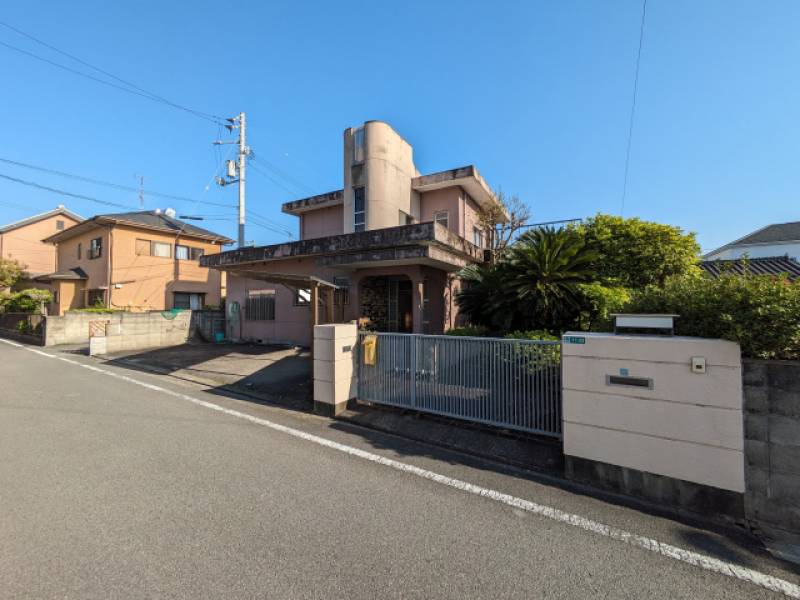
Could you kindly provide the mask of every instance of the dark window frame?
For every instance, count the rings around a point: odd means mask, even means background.
[[[276,290],[272,289],[261,289],[259,290],[248,290],[245,302],[244,319],[250,321],[275,321],[276,303]]]
[[[334,292],[334,306],[342,306],[349,305],[349,297],[350,283],[348,278],[344,277],[333,277],[333,284],[339,287]]]
[[[98,259],[102,257],[103,244],[102,243],[102,237],[98,237],[91,240],[90,245],[87,251],[87,258],[90,260]]]
[[[366,209],[367,205],[366,198],[366,190],[365,186],[353,187],[353,220],[354,232],[361,232],[366,230]],[[361,203],[361,208],[359,211],[359,199]]]

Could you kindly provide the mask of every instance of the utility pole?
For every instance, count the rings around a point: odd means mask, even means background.
[[[246,159],[250,152],[246,144],[246,114],[242,112],[236,117],[226,119],[230,124],[225,126],[231,133],[234,128],[239,128],[239,135],[238,142],[217,140],[213,144],[218,145],[238,143],[238,158],[236,162],[231,160],[227,161],[227,170],[226,177],[216,177],[217,185],[224,186],[238,182],[239,191],[238,212],[238,246],[243,248],[246,244],[245,239],[245,224],[246,216],[245,207]]]
[[[144,176],[136,175],[135,176],[139,181],[139,196],[140,208],[144,209]]]
[[[245,246],[245,182],[246,158],[248,151],[246,144],[246,117],[244,112],[240,112],[238,120],[239,122],[239,146],[238,169],[239,200],[238,205],[238,245],[240,248]]]

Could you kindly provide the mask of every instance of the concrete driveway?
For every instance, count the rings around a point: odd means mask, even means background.
[[[310,355],[307,349],[275,345],[188,343],[182,345],[143,351],[117,353],[104,356],[103,360],[131,368],[164,374],[210,386],[223,388],[257,395],[260,399],[298,410],[310,410],[312,406],[313,381]]]

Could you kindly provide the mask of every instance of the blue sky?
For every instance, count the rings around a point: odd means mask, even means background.
[[[295,2],[41,2],[7,4],[1,20],[172,101],[224,117],[247,111],[251,146],[259,159],[273,166],[272,180],[251,170],[248,180],[248,205],[261,214],[296,232],[296,219],[279,213],[282,201],[341,187],[341,134],[345,128],[370,119],[388,120],[414,147],[417,166],[424,173],[475,163],[491,185],[524,198],[538,221],[620,212],[627,133],[641,10],[640,0],[487,2]],[[800,35],[800,3],[795,1],[649,0],[625,214],[677,225],[697,233],[704,249],[711,249],[770,222],[800,220]],[[146,188],[210,202],[234,205],[236,189],[205,188],[215,172],[217,126],[168,107],[78,77],[0,46],[4,93],[0,97],[4,122],[0,157],[136,187],[135,174],[144,174]],[[118,210],[0,180],[0,223],[63,203],[86,216]],[[104,188],[0,163],[0,173],[137,208],[137,193]],[[146,208],[174,206],[180,213],[214,215],[204,226],[235,237],[235,209],[146,197]],[[0,40],[78,69],[88,70],[0,26]],[[259,244],[282,241],[287,237],[253,225],[246,236]]]

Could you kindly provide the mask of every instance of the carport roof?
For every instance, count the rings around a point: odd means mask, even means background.
[[[300,286],[310,286],[314,285],[336,289],[340,289],[338,286],[324,279],[311,275],[306,275],[283,273],[270,273],[254,269],[245,269],[232,269],[231,272],[237,274],[242,275],[250,279],[258,280],[270,283],[283,285],[292,288]]]

